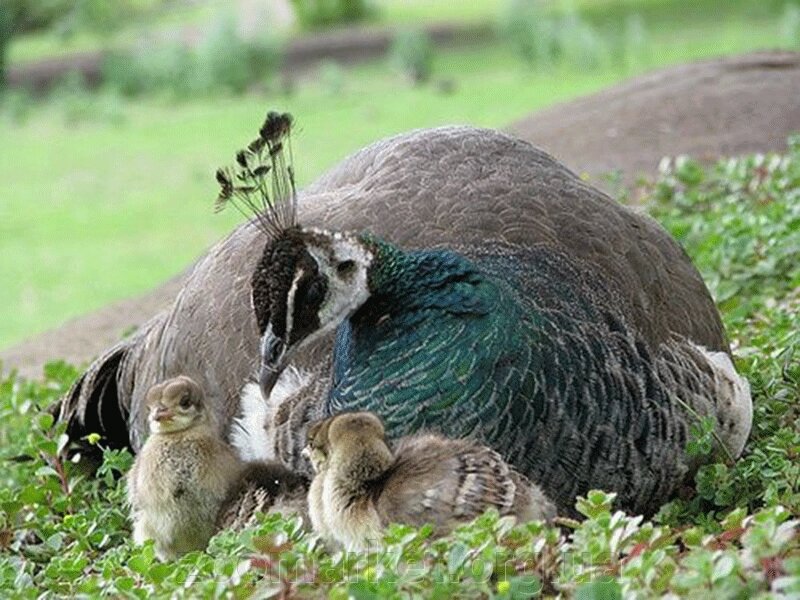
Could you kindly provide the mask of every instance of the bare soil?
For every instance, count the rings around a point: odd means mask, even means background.
[[[597,176],[621,169],[627,181],[632,183],[638,175],[653,176],[663,156],[685,154],[708,162],[722,156],[736,156],[750,153],[785,150],[789,134],[800,132],[800,54],[788,52],[761,52],[667,68],[637,77],[603,91],[537,112],[508,126],[507,131],[548,151],[577,172]]]
[[[538,112],[507,127],[507,131],[549,151],[576,171],[598,177],[612,170],[621,170],[629,183],[639,174],[653,176],[662,157],[686,154],[706,160],[731,155],[784,150],[788,135],[800,129],[800,54],[771,52],[751,54],[669,68],[638,77],[604,91]],[[26,377],[40,377],[43,363],[59,358],[78,364],[85,363],[118,340],[124,333],[141,324],[173,301],[183,281],[183,275],[166,282],[148,294],[123,301],[71,321],[0,352],[0,360],[6,370],[14,368]]]

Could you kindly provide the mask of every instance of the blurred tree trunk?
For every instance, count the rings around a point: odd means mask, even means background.
[[[13,30],[13,16],[10,10],[2,10],[0,13],[0,94],[5,89],[6,83],[6,79],[7,57]]]

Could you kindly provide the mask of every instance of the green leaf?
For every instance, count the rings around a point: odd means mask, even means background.
[[[133,571],[139,574],[143,575],[147,573],[151,565],[151,561],[147,558],[140,554],[131,557],[128,561],[128,567]]]
[[[376,591],[372,583],[365,581],[351,583],[348,587],[348,598],[355,600],[382,600],[382,596]]]
[[[44,502],[46,494],[46,492],[42,487],[34,485],[28,485],[21,490],[19,496],[20,501],[26,504],[36,504]]]
[[[622,600],[622,589],[618,582],[611,580],[597,580],[582,585],[577,588],[575,595],[575,600]]]
[[[37,417],[37,423],[40,430],[44,431],[48,431],[52,426],[54,422],[54,416],[48,413],[40,413]]]
[[[64,534],[60,533],[54,533],[45,540],[45,544],[52,549],[56,551],[60,550],[62,548],[64,540]]]
[[[48,466],[40,466],[35,472],[36,477],[58,477],[58,473],[52,467]]]
[[[45,438],[37,441],[36,446],[41,452],[48,456],[56,456],[57,452],[57,444],[55,440]]]
[[[151,566],[147,572],[147,574],[150,580],[157,584],[163,582],[168,576],[174,572],[174,566],[166,563],[156,563]]]
[[[135,585],[135,581],[134,578],[128,576],[124,576],[116,579],[114,581],[115,586],[120,590],[125,591],[132,591]]]
[[[711,579],[716,583],[732,574],[736,566],[736,560],[731,556],[726,554],[719,557],[719,559],[715,561]]]
[[[541,592],[543,587],[539,578],[533,575],[522,575],[509,578],[506,582],[509,584],[508,597],[514,600],[526,600],[530,598],[537,597]],[[498,592],[500,588],[498,583]]]
[[[470,550],[467,546],[461,543],[455,543],[450,549],[447,556],[447,561],[448,571],[451,575],[454,574],[461,569]]]

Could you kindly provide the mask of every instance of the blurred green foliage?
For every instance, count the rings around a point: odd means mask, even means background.
[[[3,0],[3,12],[12,17],[13,29],[17,34],[29,31],[54,27],[63,33],[67,33],[73,29],[86,28],[107,31],[135,16],[144,14],[165,4],[165,0]]]
[[[3,89],[6,75],[8,49],[14,37],[30,31],[45,29],[51,29],[64,39],[78,31],[89,30],[108,36],[116,29],[134,18],[145,14],[163,4],[165,0],[3,0],[3,4],[0,8],[0,93]]]
[[[37,29],[45,28],[54,24],[68,15],[75,4],[74,0],[4,0],[2,13],[11,20],[15,33],[20,33]]]
[[[389,50],[390,61],[415,84],[420,84],[429,80],[433,71],[434,57],[434,49],[432,41],[425,31],[421,29],[410,29],[401,31],[395,36]]]
[[[258,38],[244,39],[238,34],[235,22],[227,17],[218,21],[207,36],[195,47],[190,47],[180,41],[149,44],[133,50],[113,52],[106,57],[103,68],[104,83],[124,95],[133,96],[145,93],[166,92],[176,99],[215,92],[226,92],[240,94],[252,87],[268,81],[275,73],[279,65],[281,50],[278,42],[274,38],[264,35]]]
[[[10,12],[0,11],[0,93],[2,93],[6,83],[6,69],[8,50],[12,36],[12,16]]]
[[[364,21],[373,14],[375,9],[369,0],[292,0],[292,4],[301,27],[308,29],[320,28],[343,24],[350,24]]]
[[[540,69],[548,69],[565,64],[582,69],[602,69],[614,64],[635,67],[647,59],[649,40],[645,21],[640,15],[633,13],[626,15],[621,27],[600,27],[585,19],[573,4],[567,11],[554,11],[551,5],[540,0],[510,0],[499,21],[500,36],[530,65]]]

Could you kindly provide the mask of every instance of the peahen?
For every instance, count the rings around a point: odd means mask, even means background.
[[[291,201],[254,203],[252,190],[263,190],[263,178],[249,178],[260,158],[253,152],[239,155],[241,170],[222,178],[222,202],[244,200],[269,238],[252,278],[253,306],[262,331],[260,381],[262,394],[268,398],[292,357],[335,330],[331,385],[317,403],[324,416],[346,411],[371,411],[381,415],[390,438],[430,429],[454,438],[474,438],[489,445],[534,482],[564,510],[569,510],[577,495],[601,487],[618,492],[621,505],[635,512],[652,512],[679,487],[697,464],[685,453],[691,425],[711,416],[723,451],[732,457],[741,454],[751,426],[750,390],[725,353],[710,351],[676,333],[657,341],[646,337],[634,318],[635,308],[621,288],[584,260],[545,243],[525,247],[499,242],[408,251],[368,233],[346,233],[298,226]],[[237,197],[233,182],[237,179],[249,183]],[[281,148],[286,135],[270,144],[270,155]],[[272,115],[288,131],[290,118]],[[278,189],[291,188],[291,169],[285,168],[287,182]]]
[[[290,246],[299,249],[311,238],[334,240],[353,251],[357,272],[363,274],[365,250],[421,271],[444,265],[457,292],[445,296],[456,302],[462,287],[477,286],[479,301],[466,303],[476,315],[496,304],[515,300],[498,315],[499,337],[486,337],[480,344],[517,346],[528,325],[521,315],[530,307],[540,307],[542,331],[531,344],[549,349],[534,360],[504,352],[496,374],[497,397],[488,397],[479,407],[500,406],[507,374],[512,387],[540,385],[511,375],[521,364],[540,365],[542,378],[550,365],[558,365],[560,376],[540,381],[576,391],[581,380],[593,394],[575,398],[575,413],[544,435],[575,468],[562,483],[556,463],[551,466],[559,503],[600,475],[579,472],[591,452],[609,452],[601,487],[622,476],[632,489],[642,481],[656,481],[627,496],[628,507],[652,508],[664,480],[645,472],[622,474],[622,465],[645,450],[677,457],[691,419],[672,400],[660,405],[645,394],[652,389],[694,389],[707,403],[683,400],[704,414],[716,384],[743,387],[730,366],[723,329],[710,295],[685,253],[654,221],[617,204],[544,153],[525,143],[494,131],[467,127],[445,127],[418,131],[381,141],[359,152],[305,190],[299,199],[298,220],[304,227],[285,232]],[[264,249],[274,243],[254,221],[240,227],[199,262],[171,309],[156,317],[93,364],[65,398],[60,411],[74,440],[93,430],[103,434],[110,445],[140,447],[144,428],[143,393],[152,383],[181,373],[194,377],[207,392],[220,430],[227,431],[239,407],[240,387],[258,364],[262,338],[272,318],[274,334],[282,324],[263,300],[264,287],[255,286],[256,312],[251,301],[251,279],[269,272],[273,260]],[[371,310],[385,306],[373,298],[359,311],[343,317],[338,329],[333,379],[327,365],[334,332],[317,332],[285,363],[322,372],[310,384],[325,391],[325,410],[361,406],[367,395],[355,377],[366,353],[362,325],[380,337],[396,326]],[[517,434],[497,443],[513,448],[521,434],[534,439],[558,411],[532,402],[517,413],[502,413],[483,435],[500,435],[510,421],[535,415],[537,425],[514,424]],[[396,407],[392,414],[381,413],[390,423],[390,435],[433,420],[412,404],[394,401],[408,391],[401,386],[417,382],[408,368],[404,377],[381,401]],[[436,383],[450,390],[463,385],[459,357],[467,349],[447,338],[448,366]],[[644,388],[641,399],[614,413],[600,414],[603,385],[619,392]],[[451,411],[434,407],[456,434],[468,431],[476,416],[456,401]],[[748,401],[728,411],[742,439],[749,427]],[[392,365],[375,357],[364,381],[395,385],[379,373]],[[610,417],[591,448],[573,442],[606,416]],[[532,452],[517,457],[524,471],[536,475],[548,461],[535,461]],[[614,374],[610,383],[580,370],[599,366]],[[372,232],[370,236],[311,233],[313,225],[332,231]],[[400,330],[405,344],[426,331],[424,326]],[[561,321],[571,321],[572,332],[550,336]],[[682,466],[678,463],[665,493],[671,492]],[[571,336],[582,337],[587,346],[567,344]],[[542,265],[542,273],[519,267],[527,263]],[[576,361],[575,368],[564,369],[565,358]],[[672,450],[654,449],[664,439]],[[624,369],[632,369],[636,376],[624,377]],[[443,393],[440,403],[453,400]],[[503,277],[490,276],[498,268]]]

